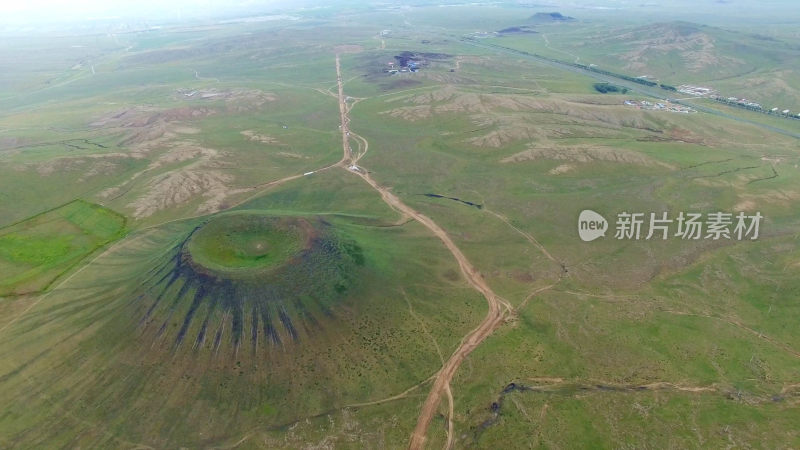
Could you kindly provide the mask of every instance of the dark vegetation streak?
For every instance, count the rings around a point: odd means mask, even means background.
[[[269,310],[269,304],[263,301],[258,303],[259,310],[260,310],[265,337],[269,339],[267,342],[277,346],[281,346],[282,342],[278,334],[273,325],[272,316]]]
[[[150,317],[153,311],[159,304],[161,300],[172,285],[178,279],[179,275],[178,273],[171,273],[171,277],[162,291],[158,295],[155,300],[148,309],[145,315],[141,318],[140,323],[141,324],[145,323]]]
[[[258,339],[259,317],[258,312],[258,308],[257,304],[253,303],[251,310],[251,338],[252,350],[254,354],[257,349]]]
[[[694,178],[712,178],[745,170],[748,170],[760,168],[762,166],[748,166],[744,167],[739,167],[732,169],[720,172],[716,174],[712,175],[705,175],[693,177]]]
[[[437,194],[427,193],[425,194],[421,194],[427,197],[436,198],[446,199],[456,201],[466,205],[474,207],[478,209],[482,209],[484,205],[474,203],[469,201],[462,200],[458,198],[441,195]]]
[[[168,309],[168,314],[157,334],[158,337],[164,332],[174,312],[176,307],[180,302],[181,300],[189,290],[193,283],[191,279],[185,279],[182,285],[177,294],[170,305]]]
[[[496,401],[492,402],[488,409],[490,416],[477,426],[471,427],[473,441],[467,445],[478,446],[478,441],[485,430],[499,422],[506,397],[516,392],[531,392],[551,396],[572,397],[584,393],[595,392],[606,393],[629,394],[642,392],[671,391],[691,393],[705,393],[721,395],[730,400],[741,400],[746,396],[752,400],[762,402],[780,402],[785,400],[785,395],[779,394],[763,397],[747,394],[742,391],[731,388],[720,389],[713,386],[697,388],[681,388],[669,383],[657,383],[646,385],[578,384],[569,383],[565,384],[537,386],[528,386],[512,382],[501,391]]]
[[[759,181],[763,181],[776,178],[779,176],[774,166],[770,167],[773,173],[773,175],[767,177],[755,179],[748,182],[748,184],[751,184]]]
[[[49,353],[50,353],[51,349],[46,349],[36,355],[17,367],[13,370],[7,373],[0,376],[0,383],[3,383],[25,371],[28,367],[32,365],[38,361],[43,357]]]
[[[44,142],[32,144],[23,144],[16,146],[3,149],[6,150],[16,150],[20,149],[42,147],[54,145],[62,145],[74,149],[88,150],[89,149],[72,143],[75,142],[79,142],[99,148],[107,149],[109,147],[103,144],[97,143],[90,140],[77,138],[77,139],[62,140],[60,141]]]
[[[222,335],[223,335],[224,328],[225,320],[221,321],[216,332],[214,341],[213,346],[213,351],[216,353],[220,347]]]
[[[686,170],[711,164],[716,164],[728,162],[733,160],[733,158],[726,158],[728,159],[719,160],[707,161],[693,165],[681,168],[681,170]]]
[[[185,315],[183,323],[177,335],[175,343],[176,347],[180,345],[192,320],[196,311],[207,294],[205,285],[200,285],[196,291],[191,305],[186,315]]]

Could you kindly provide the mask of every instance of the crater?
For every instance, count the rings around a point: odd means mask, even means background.
[[[200,271],[206,270],[221,276],[259,275],[266,271],[271,271],[301,256],[302,252],[309,250],[313,244],[314,230],[309,220],[298,218],[282,218],[254,215],[221,216],[194,232],[185,247],[186,257]]]
[[[290,346],[310,339],[336,321],[336,311],[358,278],[356,271],[364,263],[361,248],[354,242],[341,239],[330,224],[319,218],[284,217],[242,213],[216,217],[196,228],[170,251],[164,262],[152,269],[141,284],[141,293],[138,298],[141,334],[155,346],[189,347],[195,352],[231,352],[236,355],[244,344],[249,346],[254,354],[261,352],[266,356],[269,348]]]

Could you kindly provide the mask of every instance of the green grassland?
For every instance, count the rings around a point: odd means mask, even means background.
[[[3,332],[3,398],[31,406],[4,417],[4,446],[41,442],[59,442],[86,445],[111,445],[147,441],[167,446],[192,438],[196,445],[213,445],[237,435],[244,437],[254,429],[275,429],[352,404],[386,398],[422,382],[433,374],[441,362],[438,351],[448,355],[465,332],[486,312],[480,297],[466,288],[447,252],[416,223],[384,228],[364,221],[394,221],[393,214],[384,207],[377,215],[347,210],[344,203],[330,202],[325,217],[343,237],[357,242],[363,250],[364,266],[342,305],[333,308],[335,321],[294,343],[269,350],[268,365],[244,348],[235,353],[227,339],[217,354],[196,355],[189,346],[176,353],[168,346],[155,345],[138,332],[137,299],[132,293],[148,269],[165,257],[165,250],[186,235],[196,222],[180,222],[136,233],[75,276],[68,289],[54,291],[36,315],[25,316]],[[372,195],[362,183],[349,188],[356,193]],[[152,395],[168,385],[172,395]],[[303,186],[286,186],[287,191],[304,192]],[[178,427],[167,433],[162,428],[166,422]],[[203,435],[194,434],[198,421],[203,424]],[[44,426],[56,420],[64,426]],[[26,367],[13,372],[19,363]],[[95,372],[98,363],[106,368]],[[31,388],[40,383],[43,390]],[[271,201],[269,194],[260,201]]]
[[[595,441],[612,448],[627,444],[682,447],[723,446],[730,442],[758,442],[769,448],[796,444],[799,437],[791,424],[798,420],[793,386],[798,374],[792,326],[787,323],[796,317],[796,268],[786,269],[785,261],[795,259],[798,251],[795,239],[775,238],[756,244],[721,251],[674,274],[659,276],[650,287],[621,295],[597,294],[566,285],[542,296],[520,316],[518,325],[497,334],[472,355],[475,372],[458,377],[463,394],[457,402],[457,415],[463,419],[463,433],[484,447],[528,436],[533,445],[583,446]],[[544,388],[539,392],[512,392],[506,396],[498,421],[477,434],[476,427],[492,416],[488,408],[509,382]],[[675,386],[652,386],[668,378]],[[677,388],[701,388],[696,392]],[[516,368],[507,366],[512,359]]]
[[[98,249],[123,236],[125,229],[125,218],[114,212],[103,207],[78,200],[13,225],[0,229],[0,272],[4,274],[0,286],[0,295],[19,294],[26,294],[44,290],[61,275]]]
[[[458,373],[455,417],[457,446],[557,446],[561,447],[645,445],[686,447],[723,445],[720,439],[780,446],[798,439],[789,431],[797,412],[792,392],[775,401],[796,379],[798,366],[787,324],[766,332],[764,317],[751,313],[749,301],[775,291],[772,313],[794,318],[792,274],[774,260],[791,261],[798,248],[791,237],[799,224],[788,200],[765,200],[797,186],[796,139],[778,137],[753,126],[731,126],[730,121],[705,115],[699,123],[695,116],[629,111],[584,90],[540,88],[551,75],[550,69],[533,66],[510,71],[508,62],[492,58],[476,67],[462,63],[461,76],[481,83],[448,83],[457,87],[455,97],[430,104],[444,112],[414,120],[391,116],[392,109],[429,103],[405,93],[367,99],[354,110],[354,122],[364,124],[360,131],[372,144],[363,164],[409,203],[453,232],[453,238],[481,270],[497,292],[518,305],[540,286],[557,285],[529,302],[514,325],[492,337],[464,363],[470,369]],[[579,211],[586,208],[614,214],[623,210],[666,211],[755,208],[768,212],[768,240],[760,244],[718,245],[676,241],[641,243],[601,241],[587,245],[570,238]],[[532,110],[540,134],[526,139],[503,127],[505,122],[525,125],[515,107],[485,111],[495,94],[509,92],[475,84],[514,86],[519,95],[578,103],[568,116]],[[505,163],[501,160],[525,150],[531,139],[537,147],[568,148],[572,146],[609,147],[652,158],[652,162],[594,161],[584,164],[566,157]],[[691,265],[709,276],[716,272],[710,258],[729,254],[731,274],[719,275],[721,284],[703,283],[703,297],[660,287],[657,294],[650,291]],[[564,379],[554,390],[574,386],[560,394],[514,392],[486,433],[475,432],[492,417],[491,406],[508,383],[543,384],[536,379]],[[614,389],[666,381],[683,386],[714,386],[714,392],[672,391],[617,393]],[[512,224],[531,234],[567,267],[569,278],[522,236],[491,213],[503,214]],[[475,134],[506,133],[507,142],[495,149],[471,145]],[[484,205],[482,211],[449,200],[424,198],[425,193],[444,194]],[[560,85],[591,87],[591,79],[562,74]],[[784,282],[731,289],[732,280],[784,280]],[[610,385],[607,391],[581,393],[583,386]],[[482,104],[466,104],[469,94],[483,94]],[[565,162],[575,166],[566,173],[551,172]],[[601,116],[586,113],[597,104],[605,105]],[[698,418],[710,415],[723,425],[718,427]],[[494,114],[489,126],[478,124],[486,114]],[[753,380],[753,371],[765,371],[772,375]],[[694,427],[700,429],[690,436],[674,433]],[[416,94],[435,92],[439,87],[421,88]],[[687,282],[699,278],[697,272],[686,272]],[[440,418],[431,430],[446,426]],[[776,313],[778,303],[789,309]],[[780,176],[771,178],[773,166]]]
[[[166,154],[172,146],[211,148],[220,155],[208,164],[226,166],[217,179],[224,178],[226,205],[248,197],[264,181],[320,168],[338,160],[337,117],[319,112],[335,106],[335,98],[323,93],[336,83],[330,71],[334,54],[316,44],[323,40],[315,30],[256,30],[248,37],[249,24],[239,28],[172,30],[138,37],[125,35],[89,42],[79,37],[58,42],[69,50],[59,56],[68,60],[42,58],[40,53],[30,51],[30,45],[51,53],[50,43],[34,40],[23,45],[12,40],[0,49],[10,60],[20,61],[26,71],[56,76],[57,68],[72,73],[64,66],[91,59],[95,74],[86,66],[63,82],[50,82],[44,78],[29,77],[26,84],[10,90],[0,113],[0,173],[7,184],[0,195],[0,225],[13,223],[81,196],[129,215],[136,212],[136,201],[153,204],[173,195],[174,188],[159,188],[165,179],[180,180],[187,172],[185,161]],[[194,194],[167,208],[159,208],[142,219],[150,225],[195,213],[207,198]],[[212,90],[219,92],[259,92],[270,99],[262,104],[255,102],[250,93],[226,100],[188,98],[177,91]],[[279,45],[290,31],[304,37],[290,47]],[[269,143],[260,142],[241,135],[246,131],[273,138]],[[107,120],[112,116],[126,111],[133,122]],[[174,162],[152,167],[162,157]],[[190,135],[179,130],[190,129]]]
[[[463,278],[451,253],[423,226],[397,214],[362,179],[335,165],[342,155],[334,54],[341,51],[345,95],[351,96],[350,129],[370,142],[358,165],[405,203],[441,225],[495,292],[518,310],[467,357],[452,380],[453,417],[444,399],[428,431],[427,448],[444,447],[452,419],[454,448],[649,448],[796,447],[800,374],[797,318],[800,175],[797,139],[737,118],[793,130],[784,120],[711,106],[734,117],[641,110],[622,104],[625,99],[647,100],[643,94],[599,94],[585,75],[460,42],[462,35],[522,25],[539,9],[514,5],[437,7],[420,2],[407,8],[329,7],[298,12],[299,20],[170,27],[139,33],[0,41],[0,328],[0,443],[0,447],[405,448],[436,371],[487,313],[486,301]],[[749,86],[766,101],[795,98],[795,52],[784,27],[768,30],[775,43],[718,22],[709,27],[673,20],[676,9],[666,14],[564,10],[578,22],[534,25],[536,33],[487,38],[490,42],[566,61],[593,63],[634,76],[623,56],[663,32],[679,38],[704,34],[715,44],[702,70],[693,70],[679,51],[651,52],[643,69],[670,82],[714,83],[718,89]],[[765,216],[759,241],[616,240],[613,235],[587,244],[577,237],[576,220],[582,209],[593,209],[613,222],[619,212],[760,212]],[[419,73],[384,74],[386,63],[405,50],[428,56]],[[263,296],[270,302],[272,331],[254,306]],[[775,73],[786,83],[783,91],[755,79]],[[306,223],[300,235],[276,225]]]

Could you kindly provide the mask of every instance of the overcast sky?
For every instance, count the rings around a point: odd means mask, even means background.
[[[293,2],[285,0],[9,0],[0,0],[0,22],[11,23],[48,21],[68,21],[116,17],[133,17],[156,18],[186,16],[199,16],[231,10],[235,11],[251,8],[277,6],[285,6]]]

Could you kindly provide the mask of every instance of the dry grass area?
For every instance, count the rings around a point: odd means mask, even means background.
[[[587,163],[595,161],[600,161],[647,166],[659,166],[671,169],[674,167],[653,159],[643,154],[637,152],[601,146],[586,145],[578,146],[553,146],[541,147],[537,145],[526,150],[502,159],[502,163],[514,163],[544,159],[580,163]],[[563,165],[557,173],[563,173],[572,169]]]
[[[145,192],[128,204],[133,211],[133,216],[140,219],[150,216],[159,211],[187,203],[198,197],[205,199],[198,209],[199,213],[215,212],[222,208],[225,200],[228,196],[243,191],[230,187],[235,178],[219,170],[223,164],[224,152],[200,146],[192,141],[183,139],[160,143],[167,148],[149,164],[145,170],[136,173],[126,182],[103,191],[99,194],[100,198],[106,200],[114,198],[120,194],[129,183],[149,173],[159,173],[145,182]]]
[[[249,141],[264,144],[271,146],[275,146],[288,147],[283,142],[271,136],[260,134],[253,130],[246,130],[241,132],[242,135],[246,137]],[[285,158],[298,159],[308,159],[308,157],[297,153],[286,151],[280,151],[274,154]]]
[[[465,142],[480,147],[499,148],[518,141],[572,138],[611,138],[618,135],[618,128],[601,124],[591,125],[565,116],[548,116],[519,113],[515,114],[500,115],[480,114],[472,116],[472,122],[480,129],[489,131],[469,139]]]
[[[122,136],[117,144],[118,150],[98,153],[59,156],[41,162],[29,163],[17,167],[18,170],[33,170],[40,176],[46,177],[56,173],[73,172],[78,173],[77,183],[98,175],[112,175],[122,170],[122,161],[126,159],[142,159],[150,157],[151,152],[164,150],[185,136],[198,133],[199,129],[185,123],[216,114],[214,109],[204,107],[200,108],[183,107],[164,110],[150,107],[134,107],[115,111],[92,121],[89,125],[97,130],[102,129],[106,132],[118,133]],[[159,165],[169,161],[160,161]]]
[[[394,108],[381,113],[411,121],[424,120],[436,115],[450,113],[484,114],[494,116],[516,112],[534,112],[567,116],[574,120],[591,121],[616,127],[629,127],[655,131],[659,126],[649,115],[636,111],[614,107],[618,105],[607,105],[587,102],[584,98],[559,98],[518,95],[520,94],[479,93],[461,90],[451,84],[426,93],[393,98],[386,103],[401,102],[408,105]]]
[[[737,66],[745,63],[742,60],[728,56],[720,55],[716,48],[714,38],[695,27],[666,23],[649,26],[614,34],[593,36],[591,40],[592,45],[603,44],[611,45],[622,42],[631,47],[629,51],[616,55],[626,63],[625,69],[637,72],[648,71],[650,62],[671,53],[678,53],[688,71],[699,72],[708,68]]]
[[[780,205],[789,208],[796,204],[800,199],[800,191],[796,190],[779,189],[775,189],[768,192],[756,194],[750,193],[740,193],[737,197],[741,200],[735,205],[734,210],[739,211],[753,211],[766,204],[775,205]]]
[[[26,143],[26,140],[16,136],[0,136],[0,150],[9,149],[20,146]]]
[[[411,122],[425,121],[450,114],[466,115],[475,127],[463,142],[483,148],[499,148],[519,142],[567,139],[630,138],[644,142],[666,142],[690,144],[718,148],[764,146],[753,136],[768,135],[766,131],[747,126],[720,128],[692,120],[688,116],[655,111],[645,111],[626,107],[622,104],[626,97],[614,95],[533,95],[529,93],[484,93],[449,84],[429,91],[403,94],[384,100],[388,108],[378,114]],[[770,136],[774,147],[792,143],[791,138]]]
[[[359,45],[339,45],[334,47],[334,53],[349,54],[360,53],[364,51],[363,46]]]
[[[197,197],[203,197],[203,202],[198,208],[197,213],[210,213],[222,210],[226,199],[230,195],[246,191],[241,189],[233,189],[229,186],[233,180],[233,176],[213,170],[208,170],[200,165],[194,167],[190,167],[173,170],[154,178],[147,183],[147,193],[128,205],[134,209],[133,217],[140,218],[147,217],[159,211],[187,203]]]
[[[179,89],[176,94],[177,99],[192,102],[202,102],[206,103],[215,102],[223,102],[225,112],[238,113],[256,111],[260,109],[265,105],[278,99],[274,94],[254,89],[223,89],[207,88],[197,90]]]
[[[128,158],[129,156],[123,153],[115,152],[110,153],[93,154],[71,157],[63,157],[37,163],[30,163],[18,169],[31,168],[36,171],[38,175],[44,177],[61,172],[81,172],[83,175],[78,178],[79,182],[98,174],[110,174],[115,172],[118,167],[118,163],[120,159]]]
[[[241,132],[242,135],[246,137],[249,141],[253,142],[257,142],[270,145],[282,145],[282,143],[277,139],[271,136],[259,134],[255,131],[251,130],[246,130]]]
[[[139,219],[151,216],[157,212],[189,203],[198,198],[202,199],[197,213],[209,213],[223,209],[227,197],[243,191],[232,187],[235,180],[233,176],[220,170],[223,165],[224,152],[199,145],[190,137],[202,131],[191,123],[217,114],[236,113],[262,107],[265,103],[277,100],[274,95],[260,91],[240,89],[224,90],[207,89],[194,91],[178,90],[178,96],[193,102],[211,100],[222,101],[224,105],[196,105],[165,109],[144,107],[128,108],[108,114],[92,122],[90,126],[115,129],[124,134],[119,146],[126,148],[126,153],[98,155],[102,157],[122,157],[152,160],[146,168],[132,175],[129,179],[98,194],[100,201],[109,201],[126,194],[130,189],[131,183],[147,176],[152,176],[143,183],[144,190],[128,203],[134,217]],[[272,145],[280,145],[276,139],[246,130],[243,135],[252,141]],[[300,157],[289,153],[286,157]]]
[[[570,172],[570,171],[574,170],[575,166],[570,164],[562,164],[548,171],[549,175],[558,175]]]
[[[118,131],[125,136],[120,142],[120,147],[127,147],[129,157],[139,158],[144,157],[155,147],[182,134],[194,134],[200,131],[184,123],[204,118],[217,114],[217,110],[207,107],[182,107],[163,110],[150,107],[133,107],[119,110],[104,116],[90,123],[90,126],[97,128],[110,128]]]
[[[207,163],[217,158],[221,154],[217,150],[201,147],[189,141],[176,141],[170,145],[166,152],[162,154],[148,166],[148,170],[151,170],[170,165],[187,161],[195,161],[195,164],[200,164]]]
[[[498,148],[519,141],[573,138],[610,138],[618,136],[621,129],[626,128],[632,129],[646,139],[691,140],[698,141],[699,137],[692,131],[679,128],[663,133],[663,123],[650,113],[626,109],[619,106],[621,96],[614,101],[583,96],[567,97],[548,97],[501,93],[480,93],[462,90],[452,85],[447,85],[442,88],[419,94],[404,95],[386,101],[394,107],[380,113],[412,122],[427,120],[435,116],[453,113],[467,114],[476,128],[474,135],[465,141],[470,144],[481,147]],[[685,134],[686,138],[681,138],[678,133]]]
[[[792,87],[786,79],[795,76],[792,70],[778,70],[759,76],[754,76],[743,79],[740,83],[741,89],[745,90],[758,91],[761,96],[784,95],[788,93],[795,93],[796,89]]]
[[[746,93],[751,97],[755,92],[758,100],[767,107],[791,108],[789,105],[797,105],[800,101],[800,87],[798,87],[797,70],[779,69],[765,72],[760,71],[738,79],[730,79],[730,86],[720,89],[736,95],[745,95],[740,93]]]

